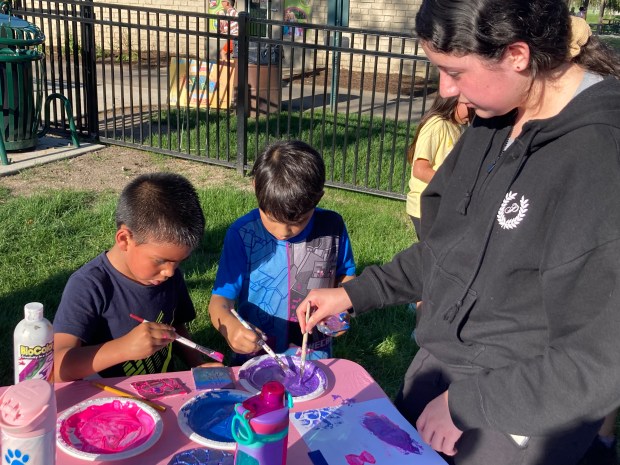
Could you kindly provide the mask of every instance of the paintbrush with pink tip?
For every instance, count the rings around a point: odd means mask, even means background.
[[[211,349],[207,348],[196,343],[182,336],[176,335],[175,340],[180,343],[196,350],[202,353],[219,362],[222,362],[224,358],[223,354]],[[133,319],[141,323],[148,323],[149,321],[145,319],[134,314],[128,315]]]

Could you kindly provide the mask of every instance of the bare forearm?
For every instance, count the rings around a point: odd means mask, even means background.
[[[431,181],[435,173],[435,171],[429,161],[425,159],[416,159],[414,162],[412,174],[416,178],[427,184]]]
[[[212,295],[208,309],[212,324],[221,333],[227,327],[232,325],[236,327],[239,323],[230,311],[234,306],[234,301],[219,295]]]
[[[209,307],[209,312],[212,323],[217,330],[222,334],[233,351],[240,353],[251,353],[259,349],[256,344],[258,336],[255,332],[244,327],[230,311],[234,306],[235,302],[222,296],[212,295]]]
[[[57,350],[55,357],[55,381],[59,382],[76,380],[84,378],[99,372],[112,366],[127,360],[126,353],[117,339],[103,344],[92,346],[85,346],[73,347]]]

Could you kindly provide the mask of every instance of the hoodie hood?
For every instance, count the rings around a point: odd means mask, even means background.
[[[551,118],[543,120],[534,120],[527,123],[524,127],[523,134],[529,141],[528,145],[533,153],[542,146],[561,137],[566,134],[589,125],[606,125],[616,128],[620,128],[620,81],[612,77],[608,77],[584,90],[572,99],[559,114]]]

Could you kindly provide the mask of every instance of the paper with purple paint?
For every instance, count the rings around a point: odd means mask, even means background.
[[[416,430],[398,411],[388,399],[378,399],[360,402],[342,399],[340,405],[290,413],[291,423],[297,430],[310,450],[319,450],[329,465],[360,465],[366,463],[388,463],[392,465],[405,465],[413,463],[421,465],[446,465],[445,461],[428,444],[424,443]]]

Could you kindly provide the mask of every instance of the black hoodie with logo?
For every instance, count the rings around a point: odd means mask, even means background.
[[[518,138],[504,151],[511,129],[512,115],[484,120],[477,117],[431,181],[422,198],[422,241],[399,254],[387,265],[367,267],[360,276],[344,285],[356,312],[423,299],[420,322],[416,332],[419,344],[445,363],[483,368],[479,374],[450,384],[449,408],[456,425],[463,430],[480,428],[527,436],[551,434],[563,427],[601,418],[620,403],[620,81],[609,77],[581,92],[555,117],[527,122]]]

